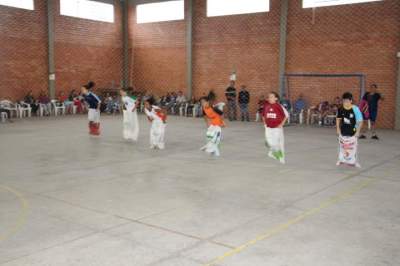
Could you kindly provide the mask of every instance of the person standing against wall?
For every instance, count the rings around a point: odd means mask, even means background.
[[[225,94],[227,100],[228,110],[228,117],[230,121],[236,121],[237,119],[236,102],[236,98],[237,94],[236,93],[235,82],[233,81],[231,81],[229,87],[226,89]]]
[[[378,113],[378,109],[379,101],[383,100],[384,99],[382,95],[378,92],[378,88],[377,84],[372,84],[370,87],[370,91],[367,92],[364,96],[368,104],[369,119],[371,124],[371,128],[370,129],[372,132],[372,139],[379,140],[379,139],[376,133],[376,122]],[[363,139],[367,137],[363,134],[358,138]]]
[[[368,103],[369,111],[369,116],[371,123],[372,139],[379,140],[379,139],[376,133],[376,122],[378,114],[378,107],[379,101],[383,100],[383,99],[382,95],[378,92],[378,88],[377,84],[372,84],[370,87],[370,91],[367,99]]]
[[[238,101],[241,114],[241,118],[242,122],[245,121],[250,122],[249,114],[249,110],[250,94],[247,90],[245,85],[242,85],[238,97]]]

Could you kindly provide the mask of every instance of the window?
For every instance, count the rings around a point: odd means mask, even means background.
[[[317,7],[330,6],[339,5],[352,4],[369,2],[383,1],[381,0],[303,0],[303,8],[310,8]]]
[[[110,22],[110,23],[114,22],[114,5],[95,1],[83,0],[60,0],[60,11],[61,15],[81,18],[93,20],[106,22]]]
[[[136,7],[137,19],[137,23],[142,23],[157,22],[177,20],[184,20],[184,1],[180,0],[178,1],[169,1],[137,5]]]
[[[263,12],[269,12],[269,0],[207,0],[207,17],[220,16],[230,15],[243,14]]]
[[[34,10],[34,1],[32,0],[0,0],[0,5],[8,6],[13,7],[25,9],[32,10]]]
[[[177,1],[169,1],[153,3],[148,4],[136,5],[136,11],[137,23],[144,23],[166,21],[177,20],[181,20],[185,18],[185,5],[183,0]]]

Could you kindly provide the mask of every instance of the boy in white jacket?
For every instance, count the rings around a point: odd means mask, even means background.
[[[129,96],[126,89],[121,89],[120,91],[121,99],[123,106],[123,135],[124,139],[129,140],[136,141],[138,140],[139,130],[139,125],[137,111],[137,102],[136,98]]]
[[[150,133],[150,149],[165,149],[165,142],[164,138],[166,125],[166,115],[164,111],[159,107],[155,105],[155,101],[152,97],[145,100],[145,107],[144,111],[149,121],[152,123]]]

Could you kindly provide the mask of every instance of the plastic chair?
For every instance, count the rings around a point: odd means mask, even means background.
[[[188,103],[184,103],[186,104],[181,104],[179,108],[179,115],[182,116],[186,116],[187,109],[188,107]]]
[[[8,118],[8,114],[5,112],[1,112],[1,122],[4,123],[6,122]]]
[[[20,102],[17,106],[18,106],[19,116],[21,118],[22,118],[26,115],[27,117],[31,117],[31,113],[32,109],[30,105],[31,104],[28,104],[24,102]]]
[[[1,106],[5,109],[9,111],[10,111],[10,118],[12,118],[13,114],[14,113],[15,113],[15,117],[18,117],[19,113],[18,108],[18,104],[16,103],[14,103],[8,100],[4,100],[0,102],[0,106]]]
[[[66,108],[64,103],[60,103],[59,101],[55,100],[51,100],[52,105],[54,112],[55,116],[58,116],[58,111],[61,111],[61,115],[65,115],[66,111]]]

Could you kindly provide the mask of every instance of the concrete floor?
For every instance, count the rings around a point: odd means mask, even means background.
[[[89,137],[86,132],[86,116],[19,120],[12,124],[0,124],[0,265],[66,266],[85,265],[166,265],[177,266],[206,265],[210,262],[224,266],[307,265],[358,265],[363,266],[400,265],[400,132],[382,131],[380,142],[361,141],[360,153],[362,169],[335,167],[337,146],[333,129],[290,127],[286,129],[287,151],[287,164],[283,166],[267,157],[263,139],[263,130],[261,124],[232,123],[225,129],[221,159],[210,158],[198,150],[203,144],[205,127],[202,119],[170,117],[167,133],[167,149],[163,151],[148,150],[149,123],[141,116],[141,131],[139,144],[126,143],[121,137],[121,117],[103,117],[103,135],[99,138]]]

